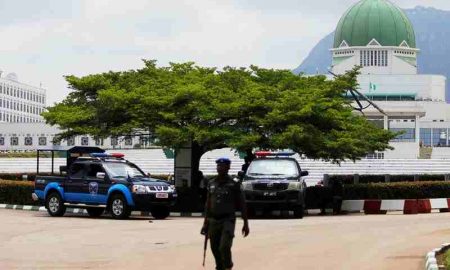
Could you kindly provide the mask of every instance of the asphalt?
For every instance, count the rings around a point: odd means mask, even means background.
[[[199,233],[203,218],[183,217],[174,217],[164,220],[156,220],[146,217],[134,217],[130,220],[118,221],[108,217],[90,218],[81,214],[69,214],[61,218],[51,218],[44,212],[22,211],[0,209],[0,269],[190,269],[215,269],[212,255],[208,250],[206,268],[201,267],[203,239]],[[358,215],[336,216],[309,216],[301,220],[275,217],[250,220],[251,235],[244,239],[239,232],[243,222],[238,221],[233,250],[235,269],[390,269],[403,269],[412,270],[424,268],[425,256],[427,252],[450,240],[450,213],[419,215],[388,215],[372,216]]]

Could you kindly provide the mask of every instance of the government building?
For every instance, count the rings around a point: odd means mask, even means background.
[[[0,70],[0,122],[13,123],[44,123],[44,119],[39,115],[43,112],[46,105],[46,93],[45,89],[28,85],[18,81],[18,76],[14,73],[9,73],[5,78]]]
[[[413,26],[408,18],[402,10],[389,1],[385,0],[361,0],[348,9],[337,24],[334,40],[334,45],[331,49],[332,59],[331,71],[335,74],[342,74],[356,66],[361,66],[361,74],[358,78],[359,90],[383,110],[385,114],[371,106],[363,111],[364,115],[378,126],[395,132],[402,131],[403,135],[398,136],[391,144],[396,150],[371,154],[372,158],[388,159],[397,158],[415,159],[419,157],[420,147],[449,147],[450,106],[445,100],[446,79],[443,75],[425,74],[418,74],[417,58],[420,54],[420,49],[416,45],[416,38]]]
[[[95,138],[91,136],[79,136],[59,141],[55,140],[56,135],[61,131],[56,127],[46,125],[41,113],[45,110],[46,104],[46,90],[42,88],[28,85],[19,81],[16,73],[10,73],[4,76],[0,70],[0,151],[4,152],[15,151],[32,151],[38,148],[47,148],[54,145],[71,146],[77,145],[88,146],[98,146],[110,149],[120,148],[121,149],[128,149],[146,147],[150,146],[152,142],[148,135],[128,136],[101,138]]]

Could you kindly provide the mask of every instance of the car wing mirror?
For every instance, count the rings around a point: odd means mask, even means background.
[[[60,166],[59,169],[61,175],[67,174],[68,170],[67,171],[67,166]]]
[[[307,171],[301,171],[300,176],[308,176],[309,174],[309,172]]]
[[[242,180],[244,178],[245,174],[245,172],[243,171],[239,171],[238,174],[238,178]]]
[[[105,180],[106,174],[103,172],[97,172],[96,177],[96,178],[101,179],[103,180],[104,178]]]

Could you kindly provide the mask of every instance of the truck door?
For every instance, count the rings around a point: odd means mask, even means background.
[[[83,191],[85,176],[86,169],[84,163],[73,163],[69,170],[67,179],[65,183],[65,188],[64,192],[65,194],[65,198],[67,202],[78,203],[84,203],[83,195]]]
[[[86,194],[85,201],[91,204],[107,204],[107,196],[108,190],[110,186],[110,181],[108,178],[106,173],[101,164],[87,164],[87,172],[83,188],[83,193]],[[97,177],[97,173],[104,173],[106,177],[102,178]]]

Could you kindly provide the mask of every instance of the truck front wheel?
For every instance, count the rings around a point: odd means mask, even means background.
[[[294,211],[294,217],[297,218],[302,219],[304,216],[304,205],[302,204],[300,205],[299,205],[295,207],[293,213]]]
[[[130,216],[131,212],[130,208],[127,203],[123,195],[119,194],[114,194],[116,195],[113,195],[110,202],[109,209],[111,212],[112,217],[116,219],[126,219]]]
[[[65,207],[61,197],[58,192],[52,192],[47,196],[46,200],[46,204],[45,204],[48,212],[50,216],[56,217],[60,217],[64,215],[66,211],[66,207]]]

